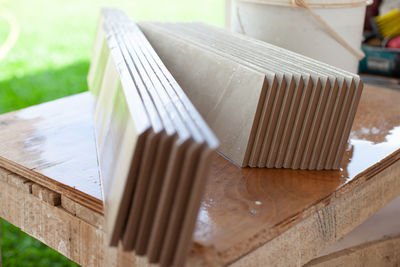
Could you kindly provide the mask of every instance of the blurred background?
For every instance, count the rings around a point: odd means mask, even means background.
[[[201,21],[221,27],[225,26],[225,10],[230,11],[229,5],[225,6],[231,0],[205,0],[201,1],[187,0],[148,0],[144,1],[134,0],[129,1],[117,0],[112,1],[78,0],[37,0],[33,1],[23,0],[0,0],[0,114],[85,91],[87,90],[86,76],[89,68],[91,52],[97,21],[101,7],[117,7],[122,9],[132,17],[134,21],[150,20],[165,21]],[[362,10],[367,16],[365,21],[363,39],[359,35],[357,46],[360,47],[363,41],[362,49],[366,56],[361,62],[359,70],[363,72],[395,77],[400,77],[400,13],[397,9],[400,5],[400,0],[375,0],[373,4]],[[1,223],[1,253],[3,266],[75,266],[75,264],[36,240],[28,236],[4,220]],[[274,29],[281,33],[264,36],[271,39],[283,36],[281,29]],[[239,15],[239,9],[231,9],[234,15]],[[271,13],[272,7],[267,7],[265,11]],[[394,80],[395,87],[399,87],[399,81]],[[267,24],[275,28],[278,24]],[[369,75],[362,79],[371,79]],[[333,16],[334,21],[341,21]],[[317,28],[323,34],[328,34]],[[359,65],[356,60],[356,70]],[[295,33],[302,34],[302,30]],[[348,25],[344,24],[345,31]]]
[[[23,0],[0,0],[0,46],[10,38],[10,30],[14,32],[11,36],[15,37],[12,47],[4,56],[0,53],[0,113],[3,113],[85,91],[87,90],[86,76],[89,68],[91,52],[97,21],[101,7],[117,7],[122,9],[136,21],[143,20],[174,21],[202,21],[222,27],[224,23],[224,0],[205,0],[201,1],[187,0],[164,0],[128,1],[116,0],[112,1],[76,0],[37,0],[33,1]],[[0,242],[3,262],[3,266],[77,266],[75,264],[38,241],[28,236],[4,220],[0,222],[2,227]]]
[[[121,8],[135,20],[183,21],[200,20],[216,25],[222,26],[224,21],[224,0],[204,0],[200,2],[192,0],[179,0],[113,1],[85,1],[71,0],[67,1],[57,0],[53,1],[37,0],[33,1],[21,0],[0,0],[0,13],[6,11],[14,16],[20,32],[17,42],[7,55],[0,62],[0,112],[4,112],[51,100],[86,90],[86,79],[97,20],[101,7],[113,6]],[[10,26],[4,18],[0,16],[0,45],[7,39]]]

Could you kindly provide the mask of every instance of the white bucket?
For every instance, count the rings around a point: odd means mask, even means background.
[[[231,30],[250,36],[324,62],[351,72],[357,73],[359,59],[341,44],[304,8],[297,6],[294,1],[288,0],[233,0],[230,4],[230,11],[227,10],[227,15],[230,15],[230,26]],[[372,2],[372,0],[306,0],[305,2],[315,14],[319,15],[329,26],[355,50],[360,51],[366,6]]]

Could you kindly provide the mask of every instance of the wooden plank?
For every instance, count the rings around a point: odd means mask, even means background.
[[[88,208],[82,205],[67,197],[62,195],[61,198],[61,207],[73,215],[94,226],[100,229],[103,229],[104,225],[104,217],[103,215]]]
[[[43,201],[53,206],[59,206],[61,203],[61,196],[60,194],[50,190],[37,184],[33,184],[32,187],[32,194],[36,197],[37,197]]]
[[[124,252],[122,246],[115,248],[107,246],[104,231],[100,225],[96,225],[87,222],[77,216],[75,216],[61,206],[52,206],[22,189],[14,187],[13,185],[0,181],[0,212],[1,218],[5,219],[28,234],[52,248],[73,261],[83,266],[110,267],[121,267],[130,266],[145,267],[150,266],[154,267],[157,265],[149,265],[146,258],[137,258],[134,252]],[[15,202],[16,199],[22,200],[16,204],[21,208],[17,209],[11,209],[6,203],[11,201]],[[3,194],[9,192],[9,189],[14,189],[12,197],[10,193]],[[79,205],[76,201],[74,205]]]
[[[398,197],[376,213],[348,234],[321,252],[317,257],[323,257],[347,249],[371,242],[383,239],[387,237],[394,237],[400,235],[400,197]]]
[[[2,235],[2,224],[0,221],[0,267],[2,267],[3,264],[1,263],[3,262],[2,259],[2,248],[1,250],[2,246],[2,237],[1,239]]]
[[[315,257],[324,249],[348,233],[380,209],[394,198],[400,195],[400,161],[398,161],[370,179],[357,185],[346,186],[332,197],[326,199],[293,217],[288,221],[283,222],[276,227],[267,231],[283,231],[278,236],[259,247],[247,255],[234,262],[231,266],[279,266],[283,262],[289,266],[297,266],[305,264]],[[269,233],[262,233],[268,236]]]
[[[349,265],[356,266],[394,266],[400,262],[400,197],[398,197],[376,213],[344,237],[321,252],[317,257],[304,266],[345,266]]]
[[[13,173],[9,173],[7,177],[7,182],[12,185],[28,193],[32,193],[32,188],[33,182],[31,182],[31,181]]]
[[[208,248],[212,243],[220,262],[229,263],[265,244],[264,254],[269,248],[277,254],[277,249],[271,249],[279,236],[279,242],[285,242],[284,236],[294,244],[285,243],[297,253],[291,254],[297,261],[298,255],[295,243],[306,243],[307,238],[302,241],[297,239],[299,234],[294,230],[303,219],[311,216],[317,221],[317,216],[315,212],[337,199],[343,199],[343,205],[335,206],[336,214],[340,211],[354,219],[352,223],[336,225],[338,229],[337,235],[323,237],[329,241],[322,244],[308,244],[310,253],[305,258],[311,259],[318,254],[313,252],[321,250],[362,222],[369,215],[376,210],[399,194],[398,181],[394,180],[400,173],[392,171],[392,180],[385,187],[387,194],[379,194],[371,190],[370,194],[361,194],[356,190],[371,183],[379,187],[382,181],[378,178],[381,172],[393,164],[397,165],[400,157],[400,116],[398,104],[400,100],[400,92],[366,86],[360,104],[351,135],[350,144],[343,159],[340,171],[302,171],[259,169],[238,169],[220,157],[213,164],[209,183],[199,214],[194,240]],[[359,198],[359,206],[344,199],[353,196]],[[332,218],[323,218],[324,224],[336,226]],[[371,208],[365,207],[365,197],[371,200]],[[346,211],[357,211],[357,215],[349,215]],[[289,229],[291,234],[281,234]],[[311,225],[308,230],[313,233]],[[342,218],[337,214],[335,218]]]
[[[281,255],[283,259],[296,266],[300,261],[304,264],[317,256],[319,252],[339,238],[345,235],[384,205],[400,194],[399,139],[400,113],[398,104],[400,100],[399,92],[366,86],[364,90],[352,130],[350,143],[342,162],[342,171],[302,171],[238,168],[220,156],[213,161],[207,189],[201,205],[193,240],[196,245],[188,261],[226,264],[247,258],[264,265],[273,265],[276,255]],[[8,209],[0,209],[0,216],[4,216],[15,224],[23,224],[26,231],[35,236],[42,236],[40,224],[41,213],[36,201],[25,201],[23,221],[13,215],[19,210],[9,204],[9,200],[18,201],[8,191],[16,187],[10,186],[2,186],[0,192],[0,204]],[[40,127],[40,121],[62,121],[61,112],[67,119],[70,115],[65,109],[72,113],[85,111],[91,102],[84,93],[61,105],[49,104],[55,109],[50,113],[41,113],[37,123]],[[16,143],[35,137],[41,130],[39,126],[35,131],[22,136],[14,134]],[[77,131],[72,127],[57,125],[53,131],[60,132],[62,128],[68,131]],[[90,144],[93,137],[93,129],[87,129],[90,133],[82,133]],[[57,145],[60,153],[71,148]],[[9,118],[8,114],[0,116],[0,122]],[[77,158],[81,155],[81,150],[75,150]],[[76,106],[76,100],[86,104]],[[82,164],[75,162],[77,170]],[[32,195],[25,196],[40,201]],[[45,204],[46,209],[52,206]],[[336,228],[336,232],[329,231]],[[38,107],[43,110],[47,107]],[[14,213],[9,210],[16,209]],[[97,163],[93,162],[96,169]]]
[[[1,115],[0,132],[0,166],[20,175],[25,178],[40,184],[57,192],[65,194],[93,210],[102,211],[102,202],[100,182],[98,172],[95,140],[93,134],[93,126],[92,117],[93,102],[90,94],[83,94],[65,98],[22,110]]]
[[[8,181],[8,175],[12,173],[4,169],[0,168],[0,182],[2,182],[7,183]]]
[[[5,219],[25,232],[41,241],[82,266],[111,266],[104,264],[106,248],[104,241],[104,234],[99,228],[85,222],[77,217],[72,215],[58,206],[51,205],[36,197],[22,189],[0,181],[1,194],[0,211],[1,217]],[[13,201],[13,205],[6,204]],[[15,208],[16,204],[19,208]]]
[[[343,266],[366,267],[374,267],[378,266],[385,267],[397,266],[400,262],[400,235],[395,237],[388,237],[373,241],[357,246],[352,247],[314,260],[303,266],[306,267],[326,267]]]

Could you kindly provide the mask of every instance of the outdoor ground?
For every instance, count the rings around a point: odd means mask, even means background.
[[[9,34],[10,28],[6,20],[1,17],[2,13],[10,13],[15,16],[20,33],[15,45],[10,51],[0,62],[0,113],[3,113],[85,91],[87,90],[86,77],[90,62],[91,49],[97,20],[101,7],[113,6],[123,8],[135,21],[146,20],[171,21],[202,21],[219,26],[223,26],[224,0],[205,0],[201,1],[187,0],[121,0],[107,1],[85,0],[37,0],[33,1],[25,0],[0,0],[0,47],[4,42]],[[2,222],[1,247],[4,266],[75,266],[70,261],[38,241],[28,236],[4,220]]]

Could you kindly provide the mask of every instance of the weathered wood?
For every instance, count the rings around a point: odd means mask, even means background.
[[[17,188],[0,180],[0,216],[5,219],[23,231],[47,245],[73,261],[83,266],[111,266],[115,267],[136,266],[140,267],[155,266],[147,264],[145,258],[138,259],[133,252],[124,252],[121,246],[118,248],[112,248],[107,246],[105,240],[105,235],[100,224],[96,225],[89,223],[68,211],[61,206],[53,206],[20,188]],[[20,207],[16,209],[10,202],[15,202],[17,198],[21,202],[15,203]],[[80,210],[79,204],[75,203],[75,211]],[[4,172],[0,168],[0,173]],[[89,208],[88,212],[93,212]]]
[[[337,242],[336,242],[323,251],[317,256],[320,257],[332,254],[342,250],[357,246],[388,237],[394,237],[400,235],[400,197],[398,197],[365,221],[359,226],[346,235]]]
[[[232,264],[232,266],[279,266],[283,263],[287,266],[296,266],[305,264],[315,257],[324,249],[347,234],[373,214],[396,197],[400,195],[400,160],[362,184],[359,184],[348,190],[339,192],[304,211],[291,219],[286,225],[280,225],[280,231],[285,231],[276,237],[253,251]],[[266,232],[263,234],[267,235],[270,233]]]
[[[59,251],[64,255],[84,266],[149,266],[146,259],[142,257],[137,257],[131,252],[123,252],[121,246],[119,250],[101,246],[94,246],[90,243],[103,241],[104,235],[99,227],[89,224],[60,208],[49,206],[38,198],[30,197],[24,190],[2,182],[0,185],[3,193],[9,189],[14,189],[13,194],[22,195],[17,198],[25,199],[21,204],[26,208],[30,208],[26,204],[30,203],[40,215],[34,221],[40,228],[44,228],[40,236],[33,234],[28,228],[23,230]],[[394,266],[387,263],[398,263],[400,238],[396,237],[377,241],[347,250],[312,262],[314,266],[338,266],[334,264],[347,264],[360,262],[357,266]],[[275,239],[268,243],[268,250],[277,245],[278,246],[274,251],[267,253],[263,252],[260,258],[257,257],[257,251],[250,253],[245,259],[250,261],[240,261],[234,264],[238,266],[258,266],[266,262],[259,262],[254,259],[266,259],[270,254],[269,260],[276,258],[275,263],[281,265],[284,261],[286,266],[292,265],[282,255],[291,251],[290,243],[302,244],[301,240],[310,235],[307,239],[311,243],[316,241],[314,231],[329,238],[332,228],[321,225],[329,225],[325,219],[333,218],[332,207],[326,207],[318,212],[318,216],[314,216],[312,224],[309,220],[304,221],[295,229],[296,235],[290,230],[289,236],[298,236],[299,240],[290,239],[283,241],[288,236],[284,233],[277,243]],[[395,185],[396,176],[391,172],[383,176],[375,178],[382,180],[379,184],[388,187]],[[371,198],[377,197],[388,190],[370,185],[368,190],[360,193],[364,196],[372,192],[376,192]],[[358,201],[363,201],[365,206],[371,204],[368,199],[356,198],[356,202],[351,195],[343,205],[352,204],[358,207]],[[25,217],[26,211],[20,209],[12,211],[8,210],[4,214],[17,213],[21,217]],[[358,215],[357,211],[353,217],[340,215],[335,217],[343,217],[350,222]],[[194,254],[189,261],[190,267],[194,263],[198,266],[201,262],[195,260]],[[309,247],[303,245],[303,256]],[[0,204],[0,211],[8,207]],[[269,267],[273,261],[266,261]],[[52,231],[50,226],[58,227]],[[52,234],[44,234],[49,230]],[[57,236],[55,232],[62,233]],[[390,175],[392,180],[387,180]],[[24,225],[16,225],[22,228]],[[357,209],[353,208],[350,213]],[[4,203],[2,198],[0,203]],[[208,258],[213,257],[208,254]],[[211,259],[212,263],[216,259]],[[388,256],[385,258],[381,255]],[[210,263],[210,259],[206,261]]]
[[[378,185],[382,180],[378,179],[381,172],[396,162],[395,167],[400,156],[400,133],[399,129],[400,121],[399,103],[400,99],[400,92],[366,86],[353,127],[350,143],[343,159],[341,171],[301,171],[262,169],[238,169],[222,158],[216,160],[211,170],[209,185],[201,207],[194,236],[195,241],[206,246],[213,245],[222,262],[226,264],[234,261],[265,244],[267,252],[275,237],[283,241],[293,239],[298,241],[286,244],[295,250],[296,242],[305,243],[307,239],[297,240],[298,233],[294,231],[305,218],[315,218],[317,209],[327,208],[323,212],[331,215],[328,204],[337,199],[343,199],[350,196],[371,199],[370,209],[361,205],[365,202],[360,201],[360,207],[350,202],[336,208],[343,214],[355,208],[352,212],[362,213],[353,222],[342,226],[352,229],[366,219],[364,211],[371,215],[371,209],[376,210],[383,205],[378,202],[389,203],[399,192],[399,172],[393,171],[393,182],[388,184],[388,194],[378,196],[372,190],[371,194],[361,195],[356,191],[370,183]],[[314,258],[319,251],[350,230],[343,229],[343,233],[324,238],[330,241],[322,245],[317,242],[311,243],[303,263]],[[333,218],[322,218],[328,226],[334,227]],[[292,258],[298,260],[298,254],[294,254]],[[291,232],[290,238],[286,235],[285,231]],[[286,236],[285,240],[280,238]]]
[[[32,187],[32,191],[31,191],[34,196],[37,197],[43,201],[53,206],[59,206],[61,203],[61,196],[60,194],[50,190],[37,184],[33,184]]]
[[[2,267],[2,222],[0,218],[0,267]]]
[[[319,254],[319,256],[304,266],[397,266],[400,262],[400,197],[398,197],[368,219],[337,242],[330,246]]]
[[[342,250],[332,254],[318,258],[303,266],[305,267],[328,267],[341,266],[364,267],[377,267],[375,266],[386,267],[399,266],[400,262],[400,235],[395,237],[391,237],[383,238],[379,240],[373,241],[357,246]]]
[[[289,266],[299,262],[299,254],[302,262],[313,256],[308,254],[310,250],[318,254],[319,246],[325,246],[341,236],[340,229],[350,230],[361,221],[387,202],[387,198],[391,198],[400,192],[393,192],[392,188],[400,188],[398,176],[400,172],[400,164],[397,162],[379,175],[362,186],[360,191],[356,190],[341,194],[338,199],[316,213],[315,210],[309,211],[312,215],[284,233],[248,255],[233,265],[240,266],[261,266],[266,265],[271,266],[285,263]],[[1,182],[0,203],[0,214],[6,214],[5,218],[15,225],[76,262],[85,266],[148,266],[145,259],[135,257],[134,253],[128,253],[104,246],[104,233],[100,228],[88,223],[59,207],[55,207],[48,204],[30,194],[7,183]],[[206,263],[212,266],[218,264],[218,255],[212,253],[216,249],[196,245],[187,266],[199,266]],[[17,204],[24,208],[16,209],[6,203],[17,199],[23,200]],[[354,206],[346,213],[342,213],[343,206]],[[332,218],[343,218],[340,222],[332,221]],[[379,199],[373,207],[371,199]],[[92,242],[103,246],[93,246]],[[336,222],[336,234],[332,231],[335,227]],[[362,219],[358,217],[362,214]]]
[[[103,215],[88,208],[67,197],[62,195],[61,198],[61,205],[63,209],[64,209],[73,215],[76,216],[86,222],[100,229],[103,229],[104,225],[104,217]]]
[[[101,189],[98,171],[95,141],[93,131],[93,123],[92,116],[93,102],[91,96],[87,93],[58,100],[17,111],[1,115],[0,124],[0,166],[19,175],[54,191],[63,194],[96,211],[102,211]]]
[[[8,181],[8,175],[12,173],[6,170],[1,168],[0,171],[0,182],[2,182],[7,183]]]
[[[103,233],[100,229],[91,225],[67,212],[58,206],[53,206],[21,189],[0,181],[0,211],[1,217],[5,219],[25,232],[51,247],[72,260],[84,266],[106,266],[101,264],[105,260],[104,256]]]
[[[314,258],[325,248],[349,232],[387,203],[400,194],[399,128],[400,124],[400,92],[366,86],[353,127],[350,142],[340,171],[302,171],[238,168],[221,157],[213,161],[207,189],[201,206],[193,239],[195,246],[190,255],[188,265],[209,264],[235,265],[246,264],[274,266],[286,260],[288,265],[304,264]],[[68,246],[66,254],[75,261],[82,264],[90,259],[81,259],[81,254],[89,255],[93,253],[100,261],[107,254],[104,250],[96,251],[81,243],[79,233],[85,225],[94,242],[101,243],[102,231],[60,207],[54,207],[27,193],[16,187],[4,182],[4,172],[0,171],[1,182],[0,199],[0,216],[4,218],[40,240],[68,240],[68,234],[59,233],[49,230],[51,234],[44,233],[44,224],[50,224],[45,228],[60,227],[74,233],[73,244]],[[77,100],[71,100],[71,106],[64,104],[64,116],[68,117],[70,108],[81,109],[72,104]],[[44,217],[50,210],[61,219],[54,221]],[[56,110],[52,113],[42,113],[41,120],[47,120],[55,114],[61,114]],[[54,128],[57,133],[62,130],[73,131],[73,127]],[[78,203],[85,202],[76,200],[62,190],[63,195]],[[53,241],[45,241],[56,248],[59,244]],[[111,253],[107,259],[121,259]],[[20,143],[30,135],[22,137],[16,136]],[[74,97],[85,99],[85,94]],[[5,117],[0,116],[0,124]],[[94,138],[92,128],[90,138]],[[81,107],[83,112],[88,107]],[[35,131],[40,133],[40,126]],[[56,120],[64,120],[58,116]],[[69,222],[69,226],[61,226]],[[76,154],[82,154],[77,149]],[[61,210],[63,215],[57,215]]]
[[[9,173],[7,176],[7,182],[11,185],[13,185],[18,188],[28,193],[32,193],[32,188],[33,182],[20,176],[13,173]]]

